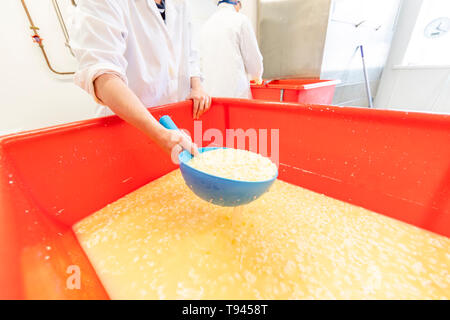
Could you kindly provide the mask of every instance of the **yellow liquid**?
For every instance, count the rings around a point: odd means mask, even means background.
[[[256,201],[239,209],[218,207],[198,199],[185,185],[180,173],[176,170],[111,204],[75,225],[73,229],[110,297],[114,299],[311,299],[315,298],[360,299],[394,298],[399,299],[450,298],[450,239],[414,227],[352,205],[277,180],[269,192]]]

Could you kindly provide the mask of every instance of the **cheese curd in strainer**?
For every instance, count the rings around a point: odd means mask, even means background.
[[[188,165],[198,170],[218,177],[242,181],[263,181],[271,179],[275,177],[277,173],[277,166],[268,158],[256,153],[248,151],[229,148],[220,148],[210,151],[204,152],[194,158],[188,162]]]

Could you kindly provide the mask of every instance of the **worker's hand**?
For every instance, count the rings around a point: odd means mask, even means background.
[[[198,87],[200,88],[193,88],[190,95],[188,99],[192,99],[193,101],[193,118],[195,119],[199,119],[202,114],[203,114],[210,109],[211,105],[211,97],[204,91],[202,87]]]
[[[254,81],[256,85],[260,85],[264,83],[263,82],[262,78],[259,77],[251,79]]]
[[[170,130],[166,129],[159,143],[159,144],[167,153],[171,155],[172,161],[178,165],[178,155],[184,150],[189,151],[192,155],[196,156],[199,154],[198,147],[194,144],[189,136],[183,132],[179,130]]]

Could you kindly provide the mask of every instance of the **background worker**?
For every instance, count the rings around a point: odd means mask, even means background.
[[[255,33],[252,27],[251,22],[245,15],[239,12],[242,7],[242,2],[233,0],[222,0],[218,2],[218,9],[208,20],[204,25],[202,29],[200,38],[201,46],[201,66],[204,79],[204,86],[207,92],[213,96],[239,98],[251,98],[249,79],[254,80],[258,83],[262,81],[263,67],[263,58],[259,49]]]

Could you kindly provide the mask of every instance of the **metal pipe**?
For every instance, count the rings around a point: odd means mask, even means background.
[[[371,93],[369,78],[364,56],[363,45],[361,45],[359,46],[360,50],[362,59],[363,67],[365,82],[366,89],[367,95],[369,102],[369,108],[373,108],[372,94]]]
[[[62,14],[57,0],[52,0],[53,5],[59,22],[61,28],[66,41],[65,43],[66,47],[67,47],[72,55],[73,56],[75,57],[75,55],[70,45],[70,37]]]
[[[38,44],[41,50],[48,67],[53,73],[60,75],[72,75],[76,72],[61,72],[57,71],[52,67],[42,41],[43,41],[38,32],[39,28],[35,25],[33,21],[27,6],[25,2],[25,0],[21,0],[22,5],[28,18],[30,24],[30,28],[33,32],[33,36],[32,37],[34,41]]]

